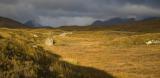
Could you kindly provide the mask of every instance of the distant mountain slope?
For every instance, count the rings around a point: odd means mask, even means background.
[[[27,27],[25,25],[19,22],[9,18],[1,17],[0,18],[0,27],[14,28],[16,28]]]
[[[134,22],[130,23],[116,25],[114,26],[109,26],[112,28],[118,30],[132,31],[147,32],[156,32],[160,31],[160,18],[156,17],[158,18],[148,18]]]
[[[24,24],[31,27],[41,27],[42,25],[37,22],[33,20],[30,20],[25,23]]]
[[[143,19],[140,21],[144,21],[153,20],[159,20],[160,18],[160,17],[148,17]]]
[[[134,18],[122,18],[116,17],[118,18],[113,18],[108,20],[102,21],[98,20],[94,22],[93,22],[92,26],[100,26],[111,25],[122,24],[132,22],[136,21],[135,20]]]
[[[152,19],[154,18],[144,18],[146,19],[139,20],[132,22],[120,24],[113,25],[101,26],[98,25],[96,26],[97,25],[93,26],[88,25],[90,26],[65,26],[59,27],[60,29],[68,31],[96,31],[109,30],[124,31],[133,32],[131,31],[136,32],[160,32],[160,18]]]

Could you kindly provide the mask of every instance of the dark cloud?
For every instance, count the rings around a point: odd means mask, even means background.
[[[0,4],[15,4],[20,0],[0,0]]]
[[[115,3],[120,5],[129,4],[140,5],[144,5],[152,7],[160,7],[159,3],[160,5],[160,0],[103,0],[103,2],[111,4],[111,3],[114,4],[115,4]]]
[[[33,19],[44,24],[51,25],[63,25],[68,24],[66,25],[73,24],[84,25],[90,23],[96,19],[107,19],[113,17],[128,17],[132,16],[136,17],[149,16],[160,16],[160,0],[0,0],[0,15],[8,17],[13,18],[22,22],[26,21],[27,20]],[[74,19],[74,23],[73,21]]]

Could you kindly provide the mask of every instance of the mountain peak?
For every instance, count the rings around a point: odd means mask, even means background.
[[[43,26],[36,21],[34,20],[28,20],[25,24],[24,22],[25,25],[33,27],[38,27]]]

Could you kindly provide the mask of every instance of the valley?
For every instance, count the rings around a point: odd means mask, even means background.
[[[44,50],[49,51],[49,54],[40,50],[40,51],[46,55],[47,54],[46,58],[42,57],[47,65],[45,58],[48,59],[47,58],[50,54],[55,54],[59,56],[59,61],[63,61],[67,63],[67,66],[63,67],[59,67],[60,65],[59,64],[56,70],[54,71],[59,71],[57,72],[61,73],[60,76],[62,75],[68,78],[69,78],[73,77],[74,78],[78,78],[78,73],[76,73],[74,68],[74,66],[72,70],[72,65],[88,67],[98,69],[97,72],[100,73],[98,70],[101,70],[111,75],[116,78],[134,78],[138,77],[143,78],[159,78],[160,68],[159,69],[160,61],[160,48],[160,44],[147,45],[146,42],[152,40],[160,40],[160,33],[158,32],[140,32],[134,31],[136,32],[130,31],[132,32],[126,31],[121,31],[115,30],[111,28],[99,27],[98,28],[92,27],[88,27],[78,30],[74,30],[80,28],[76,27],[78,28],[67,27],[69,28],[58,28],[50,29],[46,28],[28,29],[15,29],[1,28],[0,30],[0,34],[1,38],[0,40],[1,44],[5,44],[5,41],[11,40],[11,42],[18,42],[21,46],[23,43],[23,46],[27,45],[29,49],[25,49],[28,55],[28,53],[32,55],[32,58],[36,56],[31,54],[33,53],[37,53],[37,52],[33,50],[36,49],[41,46]],[[82,78],[96,78],[103,74],[91,74],[91,70],[86,68],[86,69],[84,67],[84,71],[80,72],[79,73],[83,73],[79,77]],[[47,45],[45,42],[47,38],[55,40],[53,41],[47,41],[52,45]],[[103,77],[98,77],[101,78],[113,78],[110,76],[101,76]],[[67,76],[67,71],[73,71],[71,72],[69,74],[69,76]],[[1,45],[1,52],[5,46]],[[71,64],[71,68],[70,69],[70,65],[68,67],[68,63]],[[81,67],[80,68],[79,67],[77,69],[81,71]],[[89,70],[85,73],[84,72],[85,70]],[[49,73],[55,73],[50,71],[49,71]],[[73,72],[75,72],[75,77],[74,77],[74,76]],[[87,76],[87,73],[90,74],[91,75]],[[29,70],[25,70],[26,73]],[[15,61],[19,61],[17,60],[15,59]],[[17,63],[15,63],[16,67]],[[53,68],[55,68],[54,66],[53,64]],[[13,68],[14,70],[17,68]],[[98,30],[93,30],[96,29]],[[65,35],[63,34],[66,33]]]

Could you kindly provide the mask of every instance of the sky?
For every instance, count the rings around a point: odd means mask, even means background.
[[[11,18],[21,22],[25,22],[29,20],[34,20],[43,25],[48,26],[55,26],[74,25],[88,25],[92,23],[94,21],[100,19],[109,19],[115,17],[122,17],[126,18],[131,17],[137,18],[149,16],[160,16],[160,0],[0,0],[0,16]]]

